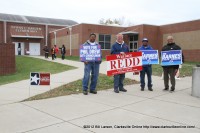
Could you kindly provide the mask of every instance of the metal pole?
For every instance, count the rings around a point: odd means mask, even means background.
[[[7,38],[6,33],[7,35],[7,28],[6,30],[7,24],[5,20],[4,22],[4,43],[7,43]]]
[[[47,46],[48,45],[47,40],[48,42],[48,25],[45,26],[46,30],[46,36],[45,45]]]
[[[70,35],[70,56],[72,56],[72,52],[71,45],[71,39],[72,41],[71,36],[72,32],[70,31],[72,31],[72,27],[69,27]]]
[[[55,37],[54,44],[55,46],[56,44],[56,32],[54,32]]]

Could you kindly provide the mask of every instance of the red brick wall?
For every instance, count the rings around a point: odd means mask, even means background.
[[[200,49],[196,50],[183,50],[184,58],[185,56],[185,61],[191,61],[196,62],[200,62]]]
[[[186,32],[200,30],[200,20],[194,20],[196,21],[192,21],[180,23],[173,24],[160,26],[159,30],[159,34],[162,35],[166,34],[170,34],[182,32]],[[192,50],[183,49],[183,52],[185,57],[185,61],[193,61],[200,62],[200,49]],[[160,46],[159,44],[160,48],[159,47],[160,51],[163,45],[162,42],[163,44],[163,36],[159,36],[159,41],[161,45]]]
[[[4,41],[4,29],[3,26],[4,28],[3,24],[4,26],[3,22],[0,22],[0,43],[3,43]]]
[[[16,72],[15,57],[15,45],[11,44],[0,44],[0,75],[2,75],[11,74]]]

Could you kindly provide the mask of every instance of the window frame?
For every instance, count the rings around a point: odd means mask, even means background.
[[[104,47],[100,49],[105,50],[110,50],[111,49],[111,35],[109,34],[99,34],[99,44],[102,43],[103,43],[103,45]],[[106,36],[109,36],[110,40],[108,41],[106,41]],[[101,39],[100,41],[100,36],[103,36],[103,42]],[[105,44],[110,44],[109,46]],[[110,47],[108,48],[105,47]]]

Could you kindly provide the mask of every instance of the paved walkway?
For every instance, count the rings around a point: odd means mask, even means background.
[[[81,94],[60,97],[27,102],[18,102],[30,96],[29,95],[29,80],[25,80],[18,82],[0,86],[0,133],[60,133],[89,133],[93,132],[102,133],[109,133],[113,132],[118,133],[131,133],[135,132],[144,133],[142,132],[163,133],[200,133],[200,98],[192,97],[191,94],[191,87],[192,79],[191,77],[187,77],[177,80],[176,91],[172,93],[162,91],[163,87],[163,81],[159,77],[153,76],[153,92],[149,92],[148,89],[141,93],[139,84],[126,86],[125,87],[129,92],[116,94],[112,89],[103,91],[98,91],[97,95],[90,94],[86,96]],[[58,59],[53,61],[78,67],[78,69],[68,71],[52,75],[52,83],[51,88],[52,88],[83,78],[83,63],[67,60],[63,61]],[[47,91],[50,87],[30,87],[31,95],[38,94]],[[106,73],[106,63],[102,62],[100,70],[101,73]],[[139,76],[133,76],[131,72],[125,75],[128,78],[139,80]],[[34,58],[44,58],[39,56]]]

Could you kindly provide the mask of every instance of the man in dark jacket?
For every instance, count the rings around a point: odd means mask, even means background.
[[[126,52],[130,52],[129,51],[128,45],[124,43],[123,39],[123,35],[121,34],[117,34],[116,38],[117,36],[117,38],[116,42],[112,45],[111,52],[111,54],[120,54],[125,55]],[[119,93],[119,91],[125,92],[128,90],[124,89],[123,84],[123,83],[125,76],[125,72],[124,74],[120,74],[114,75],[114,91],[115,93]]]
[[[65,58],[66,49],[64,45],[64,43],[61,48],[58,49],[61,49],[62,60],[66,59]]]
[[[171,88],[170,92],[173,92],[175,89],[175,75],[179,67],[179,65],[172,65],[168,66],[163,66],[164,78],[164,87],[165,85],[164,91],[168,91],[169,89],[169,76],[170,74]],[[173,36],[168,36],[167,38],[167,42],[168,42],[164,47],[163,45],[162,51],[178,50],[181,50],[181,47],[175,44],[175,42],[173,40]],[[183,54],[182,55],[182,59],[184,63],[184,61]]]
[[[147,87],[148,85],[148,90],[151,91],[153,91],[152,86],[152,67],[150,63],[149,65],[145,65],[141,66],[144,68],[140,71],[140,79],[141,87],[141,91],[144,91],[145,85],[145,73],[147,74],[148,82]],[[149,50],[153,50],[153,49],[150,45],[149,43],[148,45],[148,40],[147,38],[143,38],[142,42],[142,46],[138,49],[138,51]]]

